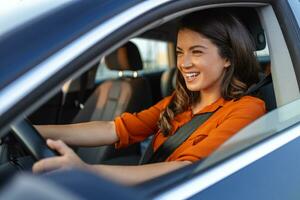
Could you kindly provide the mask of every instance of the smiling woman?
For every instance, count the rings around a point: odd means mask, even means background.
[[[209,10],[189,15],[182,19],[177,39],[177,66],[179,70],[176,89],[174,93],[148,109],[135,114],[125,113],[109,122],[99,121],[77,124],[58,126],[36,126],[45,138],[57,139],[63,141],[56,141],[48,140],[47,144],[51,148],[59,152],[62,156],[41,160],[32,167],[35,172],[39,172],[72,166],[91,170],[125,184],[135,184],[169,172],[204,158],[209,155],[226,140],[242,128],[265,113],[265,106],[263,101],[255,97],[245,95],[250,86],[258,82],[258,76],[257,63],[253,54],[254,48],[249,35],[237,18],[228,13],[217,10]],[[143,140],[155,132],[153,140],[149,148],[155,152],[142,161],[141,166],[118,166],[90,165],[85,163],[65,144],[80,146],[97,146],[115,143],[117,148],[125,147],[129,145]],[[174,149],[168,153],[161,150],[171,140],[171,136],[181,134],[187,137]],[[190,133],[182,132],[181,127],[186,127],[195,122],[199,115],[203,124],[198,126]],[[164,159],[154,157],[162,151]],[[210,112],[208,119],[201,117]]]
[[[206,106],[211,104],[221,97],[226,100],[238,99],[244,95],[248,88],[258,82],[258,64],[253,53],[255,49],[248,32],[242,24],[234,17],[227,13],[218,15],[221,10],[211,10],[189,15],[183,19],[179,28],[177,43],[177,67],[181,73],[177,73],[177,82],[176,91],[173,102],[167,108],[168,112],[162,114],[160,126],[164,133],[170,132],[171,127],[166,119],[172,119],[175,114],[183,112],[188,107],[192,105],[193,113],[196,113]]]

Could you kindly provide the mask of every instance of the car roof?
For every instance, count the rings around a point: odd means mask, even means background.
[[[15,0],[10,0],[12,1],[7,1],[1,2],[0,13],[1,16],[0,21],[0,25],[1,29],[0,32],[0,36],[20,26],[25,23],[35,19],[42,15],[52,11],[74,0],[63,0],[59,1],[55,0],[45,0],[41,1],[35,0],[25,0],[21,1]],[[13,20],[10,19],[15,19]]]

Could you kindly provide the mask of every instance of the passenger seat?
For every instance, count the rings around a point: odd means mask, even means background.
[[[97,87],[91,96],[87,100],[84,105],[84,107],[77,115],[74,120],[74,123],[101,120],[108,121],[113,119],[124,112],[137,112],[149,107],[152,103],[152,97],[149,83],[145,78],[139,77],[137,71],[143,69],[143,63],[138,48],[131,42],[129,42],[124,45],[105,57],[105,63],[109,69],[119,71],[119,78],[105,81]],[[85,161],[91,164],[97,164],[101,163],[108,164],[137,164],[140,157],[140,148],[139,144],[136,144],[124,149],[116,150],[113,145],[109,146],[90,148],[79,148],[77,152],[80,157]],[[132,71],[132,76],[128,76],[124,77],[123,74],[124,70],[128,70]]]

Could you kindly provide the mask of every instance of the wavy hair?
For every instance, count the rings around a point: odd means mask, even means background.
[[[221,92],[221,96],[226,100],[238,99],[244,96],[249,87],[259,81],[258,72],[258,63],[255,56],[255,44],[245,26],[240,22],[238,18],[228,12],[215,9],[217,10],[206,10],[199,12],[190,14],[181,19],[180,25],[178,31],[185,29],[189,29],[199,33],[204,36],[217,46],[219,55],[223,58],[227,58],[231,64],[226,70],[222,81]],[[193,104],[200,100],[200,93],[191,91],[187,89],[184,79],[179,71],[177,75],[176,85],[174,94],[170,103],[161,114],[158,123],[158,127],[166,137],[171,132],[172,128],[171,122],[174,116],[187,110]]]

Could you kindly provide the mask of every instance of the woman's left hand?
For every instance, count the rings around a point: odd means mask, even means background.
[[[72,167],[88,169],[88,164],[84,163],[75,153],[74,151],[63,142],[60,140],[55,141],[50,139],[47,140],[47,145],[52,149],[57,151],[57,152],[61,154],[61,156],[53,157],[44,159],[37,162],[33,165],[32,171],[35,173],[39,173],[52,170],[61,169],[72,168]]]

